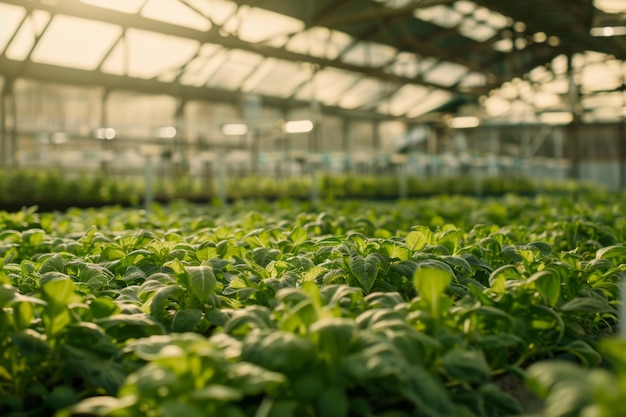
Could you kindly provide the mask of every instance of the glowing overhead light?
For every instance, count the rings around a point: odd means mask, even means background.
[[[611,25],[606,27],[595,27],[590,29],[590,35],[597,37],[604,37],[621,36],[626,35],[626,26],[618,26],[612,27]]]
[[[68,142],[69,140],[67,133],[63,132],[56,132],[51,135],[50,139],[51,143],[56,144],[63,144]]]
[[[157,137],[160,138],[167,138],[167,139],[175,137],[177,133],[177,129],[175,127],[171,126],[166,126],[168,127],[162,127],[157,130]]]
[[[448,126],[455,129],[472,128],[476,127],[480,125],[480,119],[475,116],[461,116],[457,117],[454,117],[448,121]]]
[[[295,121],[289,121],[285,123],[283,130],[288,133],[306,133],[312,131],[314,126],[312,121],[308,120],[299,120]]]
[[[540,114],[539,117],[540,122],[542,123],[554,125],[565,125],[571,123],[573,120],[573,115],[571,112],[567,112],[563,111],[564,112],[545,112]]]
[[[111,128],[100,128],[96,130],[95,136],[97,139],[106,140],[111,140],[115,138],[116,137],[116,133],[115,129]]]
[[[247,124],[243,123],[230,123],[228,124],[224,124],[222,127],[222,132],[224,135],[231,136],[238,136],[247,134],[248,130]]]

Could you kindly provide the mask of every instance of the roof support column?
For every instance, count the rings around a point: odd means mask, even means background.
[[[569,87],[568,96],[570,108],[573,116],[573,120],[566,128],[566,133],[571,151],[570,157],[571,161],[570,178],[575,179],[579,179],[579,165],[580,161],[579,140],[579,131],[582,119],[581,114],[580,97],[575,78],[575,72],[573,64],[573,59],[574,55],[570,54],[568,57],[568,67]]]
[[[13,89],[13,79],[5,79],[0,96],[0,166],[5,167],[13,167],[17,166],[16,153],[17,155],[17,135],[16,112],[16,106],[15,95]]]

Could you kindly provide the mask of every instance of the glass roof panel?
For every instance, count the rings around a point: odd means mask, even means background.
[[[569,89],[569,79],[565,77],[561,77],[551,81],[545,82],[540,85],[541,90],[549,93],[560,94],[566,94]]]
[[[461,13],[466,15],[472,13],[477,7],[477,6],[474,2],[470,1],[463,0],[455,1],[454,8],[457,10]]]
[[[333,59],[337,58],[342,51],[355,41],[350,35],[340,32],[321,27],[312,27],[312,28],[295,34],[286,45],[286,49],[294,52],[306,54],[322,58]]]
[[[237,6],[234,2],[225,0],[185,0],[186,3],[202,13],[214,23],[218,25],[224,24],[237,10]]]
[[[511,108],[511,102],[497,95],[486,97],[484,104],[485,111],[488,116],[493,118],[497,118],[502,117],[510,112]]]
[[[388,103],[381,103],[379,106],[378,111],[383,111],[387,108],[388,113],[395,116],[401,116],[411,109],[414,104],[422,100],[432,92],[432,89],[423,86],[415,85],[404,85],[389,99]]]
[[[341,107],[351,109],[363,106],[374,102],[380,98],[386,91],[386,84],[372,78],[364,78],[343,94],[338,104]]]
[[[431,22],[445,28],[452,28],[457,26],[463,19],[463,15],[458,11],[452,8],[442,5],[437,5],[431,7],[423,8],[419,8],[414,11],[414,16],[422,20]]]
[[[141,9],[146,0],[80,0],[84,3],[96,6],[98,7],[110,9],[122,12],[131,14],[136,13]]]
[[[57,14],[53,19],[48,28],[40,40],[32,54],[32,60],[36,62],[88,70],[94,70],[115,41],[122,34],[122,27],[111,24]]]
[[[464,87],[478,87],[486,85],[487,81],[487,77],[484,74],[476,72],[471,72],[464,77],[459,84],[459,86]]]
[[[587,96],[582,98],[581,101],[582,106],[586,109],[591,109],[599,107],[620,107],[626,104],[626,101],[623,93],[619,92],[610,92],[612,93],[598,94]]]
[[[227,52],[227,58],[209,79],[207,85],[231,90],[235,90],[239,88],[247,77],[252,73],[263,60],[262,56],[257,54],[241,50],[231,50]]]
[[[540,109],[557,108],[562,107],[563,103],[560,96],[556,94],[549,93],[543,92],[536,92],[532,97],[532,103],[536,108]]]
[[[49,13],[39,10],[35,10],[32,14],[28,15],[22,25],[19,29],[15,37],[6,49],[5,53],[8,58],[18,60],[22,60],[26,59],[34,46],[36,37],[40,35],[50,18]]]
[[[199,52],[197,57],[192,60],[186,67],[184,72],[180,80],[181,83],[186,85],[201,86],[205,84],[209,78],[225,60],[227,57],[226,51],[221,48],[221,46],[213,44],[204,44]]]
[[[462,23],[459,27],[459,33],[467,37],[475,40],[481,42],[483,42],[493,37],[497,32],[497,30],[489,26],[483,24],[479,24],[475,21],[467,19],[462,22]]]
[[[183,38],[136,29],[127,29],[124,41],[118,43],[114,51],[108,58],[103,66],[103,71],[119,74],[126,74],[130,76],[142,78],[154,78],[171,69],[180,67],[192,58],[198,48],[198,42]]]
[[[10,5],[0,4],[0,53],[2,53],[11,37],[24,17],[27,11],[21,7]]]
[[[274,64],[269,66],[269,68],[258,74],[258,78],[254,87],[250,91],[257,94],[264,94],[273,96],[286,97],[291,96],[296,88],[307,80],[311,78],[311,71],[303,69],[301,64],[281,60],[277,60]]]
[[[443,86],[447,86],[449,87],[453,85],[464,75],[469,71],[465,66],[449,62],[444,62],[442,61],[423,75],[425,81]]]
[[[407,114],[408,117],[417,117],[427,113],[443,105],[451,100],[453,96],[452,94],[446,91],[440,90],[434,90],[421,100],[408,111]]]
[[[588,65],[582,69],[581,78],[581,89],[588,92],[597,91],[607,91],[618,89],[622,84],[621,64],[617,61],[611,61],[607,62]]]
[[[156,20],[181,26],[188,27],[202,31],[206,31],[210,29],[211,25],[210,21],[179,1],[177,0],[148,0],[141,12],[142,16]]]
[[[346,71],[330,68],[326,68],[317,72],[314,78],[313,83],[309,82],[296,93],[296,98],[302,100],[308,100],[312,98],[326,105],[332,105],[337,103],[345,91],[358,80],[360,76]]]
[[[240,7],[236,15],[229,19],[224,25],[224,29],[229,33],[234,34],[243,40],[249,42],[261,42],[283,34],[301,32],[304,28],[304,22],[294,18],[254,7]]]
[[[356,65],[372,67],[380,67],[392,60],[398,51],[393,47],[372,42],[358,42],[347,50],[342,56],[342,61]]]

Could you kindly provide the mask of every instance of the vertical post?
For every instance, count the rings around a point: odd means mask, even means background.
[[[407,179],[407,162],[405,158],[398,166],[399,184],[399,199],[406,199],[408,194]]]
[[[351,173],[352,169],[351,162],[352,140],[352,128],[351,121],[345,117],[343,120],[343,127],[342,132],[343,136],[342,145],[345,156],[344,159],[344,169],[346,173]]]
[[[310,165],[311,187],[311,203],[315,205],[317,202],[319,198],[319,187],[318,183],[316,170],[317,170],[315,165],[314,163]]]
[[[227,200],[227,185],[226,180],[227,174],[226,170],[227,166],[223,156],[223,154],[218,163],[218,194],[220,201],[223,206],[227,205],[228,201]]]
[[[145,175],[145,210],[147,214],[150,210],[154,200],[153,193],[153,179],[154,175],[153,168],[153,155],[148,154],[144,157],[146,158]]]
[[[15,166],[17,163],[16,159],[17,143],[16,105],[12,79],[5,79],[5,82],[0,93],[0,114],[1,112],[0,123],[1,145],[0,149],[1,165],[7,167]]]
[[[7,144],[8,138],[6,126],[6,119],[5,96],[6,83],[11,82],[7,79],[4,84],[0,87],[0,166],[3,167],[5,166],[7,158]]]
[[[579,131],[581,116],[578,87],[575,78],[575,72],[573,64],[573,54],[569,54],[568,62],[569,89],[568,93],[570,109],[573,116],[573,122],[566,128],[569,141],[569,147],[571,150],[571,164],[570,177],[573,179],[578,179],[579,175],[578,171],[580,159],[579,140]]]

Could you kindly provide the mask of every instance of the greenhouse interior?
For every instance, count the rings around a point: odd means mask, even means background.
[[[626,0],[0,0],[0,416],[14,417],[626,417],[626,299]]]
[[[553,181],[583,180],[617,191],[626,185],[623,121],[626,114],[623,25],[620,0],[533,3],[459,0],[307,1],[294,5],[286,1],[158,0],[100,1],[16,1],[0,1],[0,126],[1,160],[4,170],[55,171],[64,176],[98,175],[126,183],[144,184],[148,161],[158,178],[152,183],[158,193],[176,189],[199,195],[229,195],[228,183],[240,177],[270,181],[336,174],[417,178],[512,176]],[[403,197],[401,185],[392,197]]]

